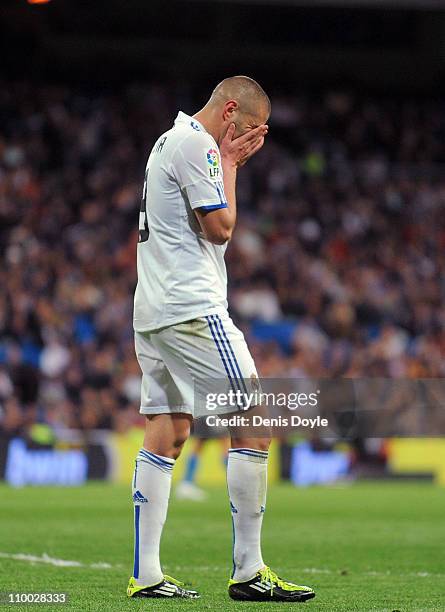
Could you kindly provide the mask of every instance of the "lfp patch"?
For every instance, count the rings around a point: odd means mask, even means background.
[[[213,148],[206,151],[207,162],[209,166],[209,172],[210,178],[214,180],[218,179],[220,174],[219,161],[219,154],[217,150]]]

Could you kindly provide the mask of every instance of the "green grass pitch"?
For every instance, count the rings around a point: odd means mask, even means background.
[[[165,571],[196,586],[203,596],[197,601],[127,599],[125,589],[132,566],[132,507],[129,487],[93,483],[81,488],[32,488],[14,489],[1,485],[0,490],[0,591],[69,592],[70,602],[64,605],[9,605],[0,609],[31,610],[117,611],[164,610],[256,611],[292,605],[310,612],[358,611],[401,612],[445,611],[445,490],[426,484],[371,483],[332,487],[297,489],[289,485],[270,486],[263,530],[263,551],[265,560],[283,577],[312,586],[317,590],[317,598],[305,604],[236,603],[227,598],[226,586],[231,564],[231,522],[225,489],[212,489],[208,501],[199,503],[172,500],[162,544],[162,554]],[[81,565],[62,567],[10,557],[20,554],[74,561]]]

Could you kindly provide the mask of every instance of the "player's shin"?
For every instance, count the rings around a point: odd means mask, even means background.
[[[261,551],[261,530],[266,501],[268,452],[247,448],[229,449],[227,473],[227,480],[233,524],[233,565],[232,578],[238,581],[245,581],[251,579],[259,569],[264,567]]]
[[[134,565],[133,576],[136,580],[137,584],[149,586],[158,583],[164,579],[160,564],[159,551],[161,536],[166,517],[171,486],[172,472],[175,461],[172,459],[160,456],[145,450],[141,449],[137,456],[132,486],[132,493],[134,505],[134,528],[135,532],[134,549]]]

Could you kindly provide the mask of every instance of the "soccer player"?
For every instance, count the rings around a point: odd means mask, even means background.
[[[135,530],[134,570],[127,589],[128,596],[196,598],[200,595],[162,572],[159,556],[160,539],[166,517],[174,465],[189,434],[195,408],[195,388],[205,387],[208,380],[225,378],[233,390],[245,390],[245,382],[257,378],[256,368],[241,331],[236,328],[227,312],[225,252],[236,222],[236,199],[235,188],[238,169],[263,146],[271,107],[269,98],[259,84],[244,75],[224,79],[216,88],[204,108],[191,117],[180,111],[173,126],[157,140],[147,162],[139,222],[138,277],[134,308],[135,347],[142,374],[140,413],[146,415],[146,429],[142,447],[137,456],[132,486]],[[269,439],[232,432],[226,473],[233,523],[233,567],[228,594],[236,600],[302,602],[315,596],[313,589],[282,580],[262,560],[260,536],[266,501],[266,480]]]

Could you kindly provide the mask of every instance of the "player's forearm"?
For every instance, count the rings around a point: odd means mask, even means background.
[[[223,177],[224,189],[227,206],[213,211],[209,213],[201,211],[197,208],[197,215],[203,232],[206,239],[213,244],[222,245],[231,239],[232,234],[236,221],[236,190],[235,192],[237,167],[223,160],[222,164],[223,168]]]
[[[226,219],[227,229],[232,231],[236,222],[236,185],[237,167],[223,161],[223,174],[224,190],[227,202]]]

